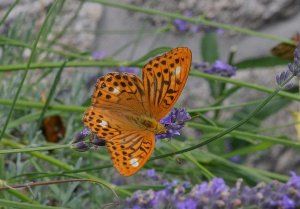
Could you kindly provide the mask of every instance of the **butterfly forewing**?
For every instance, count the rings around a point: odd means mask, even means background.
[[[145,101],[145,95],[144,88],[142,82],[136,75],[128,73],[110,73],[98,79],[92,98],[92,106],[97,107],[117,110],[128,111],[132,112],[138,115],[143,114],[143,115],[148,113]]]
[[[145,65],[143,69],[143,83],[145,91],[147,103],[149,106],[150,115],[157,120],[159,120],[167,114],[172,108],[176,102],[180,95],[185,85],[188,76],[191,63],[192,56],[191,51],[187,48],[176,48],[169,52],[161,56],[155,58]]]
[[[290,44],[286,43],[281,43],[277,45],[271,49],[271,53],[275,56],[285,59],[289,60],[293,60],[294,56],[294,51],[296,48],[296,47],[300,42],[300,33],[296,33],[291,39],[293,42],[294,40],[295,45]]]

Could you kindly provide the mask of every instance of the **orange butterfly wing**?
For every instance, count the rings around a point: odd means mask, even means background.
[[[128,112],[124,112],[121,110],[115,110],[112,105],[112,109],[107,109],[94,107],[90,107],[85,113],[84,119],[84,124],[94,133],[100,138],[106,139],[106,146],[109,151],[115,167],[122,175],[126,176],[130,176],[136,173],[148,160],[152,153],[155,146],[155,136],[153,132],[146,131],[138,127],[132,120],[132,113]]]
[[[135,131],[129,132],[126,131],[121,134],[117,136],[106,142],[107,147],[111,155],[112,160],[115,167],[119,172],[121,174],[125,176],[130,176],[134,174],[143,167],[143,165],[147,162],[151,155],[154,149],[155,145],[155,136],[153,132],[146,132],[148,131],[141,132]]]
[[[106,145],[111,155],[115,167],[122,175],[127,176],[133,175],[135,173],[145,164],[151,155],[155,145],[155,137],[154,133],[145,130],[137,125],[135,119],[143,115],[146,116],[149,114],[148,107],[145,102],[145,97],[144,88],[140,79],[135,74],[121,73],[110,73],[98,79],[92,98],[92,106],[85,111],[83,119],[84,125],[100,138],[106,139]]]
[[[152,117],[158,121],[166,115],[172,108],[175,104],[179,97],[185,85],[189,72],[191,64],[192,56],[191,52],[188,48],[183,47],[179,48],[176,48],[169,52],[161,56],[156,57],[143,67],[143,82],[146,96],[146,101],[149,106],[149,110]]]
[[[132,112],[136,114],[140,114],[144,115],[148,113],[148,108],[145,101],[145,95],[144,88],[142,82],[139,77],[133,74],[129,73],[110,73],[106,75],[99,78],[96,84],[94,92],[92,96],[92,106],[97,107],[111,109],[113,105],[114,110],[120,109],[124,111],[128,111]]]
[[[296,48],[296,47],[300,42],[300,34],[298,33],[296,33],[291,39],[293,42],[294,40],[295,45],[293,45],[285,43],[281,43],[277,45],[271,49],[271,53],[275,56],[285,59],[289,60],[293,60],[294,58],[294,51]]]

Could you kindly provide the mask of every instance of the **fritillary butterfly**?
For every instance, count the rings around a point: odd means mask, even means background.
[[[285,43],[281,43],[277,45],[271,49],[271,53],[275,56],[285,59],[289,60],[293,60],[294,58],[294,51],[296,48],[296,47],[300,42],[300,33],[297,32],[296,35],[295,33],[291,39],[295,44],[296,45],[293,45]]]
[[[192,55],[190,49],[183,47],[173,49],[167,53],[157,57],[148,62],[144,67],[142,71],[142,80],[134,74],[128,73],[110,73],[98,79],[92,98],[92,105],[85,111],[83,120],[85,126],[89,128],[97,136],[106,140],[106,146],[108,149],[115,167],[119,173],[125,176],[130,176],[136,173],[147,161],[151,155],[155,146],[155,134],[166,133],[166,128],[158,122],[170,111],[178,99],[185,85],[191,64]]]

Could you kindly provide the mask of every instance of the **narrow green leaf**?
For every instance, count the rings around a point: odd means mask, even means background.
[[[233,65],[240,69],[257,68],[261,68],[270,67],[281,65],[286,65],[290,62],[287,60],[281,59],[277,57],[273,57],[269,56],[271,57],[265,57],[253,58],[241,61]],[[269,68],[271,69],[273,68]]]
[[[219,58],[218,45],[217,39],[218,37],[216,33],[214,32],[208,32],[202,37],[201,46],[201,50],[203,61],[210,63],[212,63],[215,61]]]
[[[4,199],[0,199],[0,205],[3,206],[12,208],[29,209],[68,209],[64,207],[59,207],[47,206],[39,205],[35,204],[25,203],[13,201],[6,200]]]

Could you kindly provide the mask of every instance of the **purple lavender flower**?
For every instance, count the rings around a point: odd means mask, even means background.
[[[289,70],[291,71],[294,76],[296,76],[300,77],[300,43],[295,50],[294,53],[294,61],[293,63],[289,63],[288,66]]]
[[[205,63],[201,63],[193,62],[192,64],[192,68],[197,69],[203,70],[208,68],[209,66],[209,64],[204,62]]]
[[[181,201],[176,201],[176,205],[175,203],[176,208],[181,209],[196,209],[198,204],[197,205],[197,201],[196,200],[191,198],[186,198],[188,199],[185,199]]]
[[[189,31],[189,30],[191,26],[189,23],[181,19],[175,19],[173,22],[173,23],[177,30],[181,32],[185,32]],[[190,17],[194,16],[192,14],[192,11],[186,11],[185,13],[184,11],[184,16]]]
[[[293,209],[295,208],[295,204],[294,200],[293,200],[286,195],[284,195],[281,201],[281,204],[282,208],[287,209]]]
[[[73,143],[71,144],[71,148],[77,151],[82,152],[88,151],[90,148],[91,147],[89,142],[87,141],[79,141],[81,142]]]
[[[188,31],[190,27],[189,23],[186,22],[186,21],[179,19],[175,19],[173,22],[174,25],[178,31],[182,32],[186,32]]]
[[[119,67],[119,72],[123,73],[127,72],[125,73],[129,73],[138,74],[140,71],[140,69],[135,67],[127,67],[121,66],[123,67]]]
[[[193,24],[181,19],[175,19],[173,22],[173,24],[178,31],[181,32],[189,32],[198,33],[202,31],[205,32],[215,32],[219,34],[221,34],[225,31],[223,29],[212,27],[200,24]],[[189,10],[185,12],[184,13],[183,15],[187,17],[193,17],[193,12]]]
[[[132,197],[126,199],[125,204],[125,208],[130,208],[139,207],[143,209],[146,208],[177,208],[181,209],[192,208],[224,208],[228,209],[241,208],[257,208],[272,209],[276,208],[289,209],[300,208],[300,176],[298,176],[294,173],[291,173],[292,175],[289,181],[286,184],[275,181],[268,183],[261,183],[254,187],[243,186],[241,179],[237,181],[236,185],[231,188],[225,184],[224,180],[220,178],[216,178],[208,182],[204,182],[198,185],[195,185],[191,190],[187,190],[182,184],[176,181],[165,183],[166,187],[165,189],[158,191],[149,190],[147,191],[138,191],[133,194]]]
[[[82,131],[76,134],[72,142],[71,143],[71,148],[77,151],[82,152],[89,151],[87,150],[94,149],[98,149],[100,145],[101,146],[104,146],[105,144],[105,140],[103,139],[98,138],[95,134],[92,134],[88,128],[84,128]],[[87,139],[85,139],[89,136],[91,138]]]
[[[276,81],[278,85],[282,85],[289,77],[290,73],[289,71],[285,71],[277,75],[276,76]]]
[[[276,81],[278,85],[282,86],[287,80],[290,76],[290,72],[288,71],[285,71],[281,72],[282,73],[276,75]],[[294,86],[292,82],[289,82],[285,84],[284,87],[286,89],[290,89]]]
[[[300,190],[300,176],[297,176],[295,172],[291,172],[291,176],[292,176],[287,183],[288,186],[291,186],[299,190]]]
[[[236,68],[228,64],[223,62],[224,61],[217,60],[211,67],[203,71],[210,74],[217,74],[221,76],[227,77],[231,77],[231,76],[235,75],[236,72]]]
[[[291,72],[293,76],[295,76],[300,77],[300,43],[295,50],[294,53],[294,61],[293,63],[289,63],[288,66],[289,71],[285,71],[280,73],[281,74],[276,75],[276,81],[278,85],[282,86],[287,80],[290,76],[289,70]],[[289,89],[293,87],[293,83],[289,82],[284,86],[285,89]]]
[[[84,139],[85,138],[92,133],[90,131],[88,128],[84,128],[82,131],[76,134],[72,142],[73,143],[75,143],[83,141]]]
[[[94,60],[101,60],[106,57],[106,53],[103,51],[96,51],[92,52],[92,55],[91,55]]]
[[[158,180],[158,177],[156,173],[155,169],[151,169],[147,170],[147,173],[146,173],[148,177],[149,177],[154,180]]]
[[[160,139],[167,138],[172,139],[172,137],[176,135],[180,135],[180,133],[179,131],[184,127],[184,123],[192,118],[191,117],[184,108],[177,109],[175,108],[171,110],[171,111],[167,116],[160,120],[160,123],[164,125],[167,129],[167,132],[162,134],[158,134],[156,135],[156,139]]]
[[[90,140],[90,143],[97,146],[105,146],[106,142],[105,140],[100,138],[93,134],[93,135]]]

